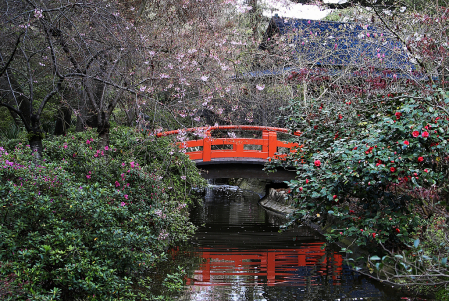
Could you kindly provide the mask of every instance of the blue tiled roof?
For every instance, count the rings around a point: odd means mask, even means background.
[[[410,72],[416,69],[403,49],[403,45],[392,36],[382,32],[371,26],[363,27],[354,23],[350,23],[296,19],[286,19],[274,16],[271,21],[269,29],[261,48],[267,47],[267,41],[275,32],[288,39],[288,43],[292,45],[292,51],[297,54],[297,58],[308,65],[339,68],[343,66],[366,67],[371,67],[384,76],[395,75],[399,77],[411,77]],[[275,75],[291,71],[283,68],[276,70],[254,71],[247,75],[253,77]],[[390,70],[386,73],[379,70]],[[292,66],[297,65],[293,61]]]
[[[341,73],[346,73],[346,76],[355,77],[365,77],[369,75],[371,77],[390,78],[391,79],[425,79],[423,76],[415,72],[409,73],[411,72],[405,73],[392,70],[370,70],[369,73],[364,71],[356,71],[348,73],[341,69],[337,68],[328,68],[324,69],[320,68],[310,69],[311,68],[287,67],[282,68],[277,68],[251,71],[246,73],[241,74],[238,76],[234,76],[234,79],[254,79],[267,77],[280,76],[285,76],[290,75],[295,72],[298,74],[307,74],[308,77],[313,76],[317,77],[320,76],[335,76],[343,74]]]

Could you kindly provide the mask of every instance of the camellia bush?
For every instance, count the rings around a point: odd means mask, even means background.
[[[349,245],[342,250],[350,253],[353,246],[364,246],[373,251],[369,267],[379,270],[389,265],[388,280],[397,283],[442,284],[441,278],[448,275],[447,255],[430,256],[428,252],[422,252],[419,237],[423,234],[428,223],[426,219],[430,216],[441,216],[447,204],[448,190],[449,142],[447,105],[449,98],[445,91],[440,90],[428,95],[386,95],[365,103],[362,98],[357,104],[357,108],[339,112],[325,108],[319,103],[312,104],[315,114],[301,115],[302,109],[294,100],[288,109],[291,114],[287,121],[294,130],[303,130],[298,151],[290,156],[287,165],[296,167],[297,177],[289,183],[292,193],[297,205],[297,211],[292,221],[312,222],[332,227],[327,236],[330,241],[344,241]],[[426,264],[431,264],[438,273],[424,274]],[[421,266],[422,280],[415,273]],[[360,268],[360,263],[351,259],[351,264]],[[416,276],[405,281],[405,274]],[[411,251],[407,254],[397,255],[404,250]],[[420,259],[420,264],[409,264]]]
[[[0,148],[0,296],[5,300],[30,299],[34,300],[77,299],[92,300],[149,298],[148,281],[144,288],[138,285],[140,279],[146,277],[151,267],[162,260],[168,247],[186,239],[195,228],[188,220],[188,206],[192,201],[191,189],[204,183],[193,163],[166,138],[156,139],[146,133],[119,127],[112,132],[110,145],[100,148],[94,132],[90,131],[50,139],[46,141],[43,161],[36,165],[26,141],[12,149]]]

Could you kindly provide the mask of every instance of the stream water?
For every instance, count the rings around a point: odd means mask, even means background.
[[[191,220],[198,226],[198,230],[190,242],[187,250],[176,256],[190,257],[184,294],[179,300],[243,300],[247,301],[258,300],[401,300],[400,295],[389,287],[353,272],[345,265],[339,252],[328,248],[323,248],[324,240],[308,227],[300,227],[279,233],[279,225],[286,221],[282,217],[268,212],[258,205],[259,196],[252,192],[244,191],[232,186],[212,186],[206,193],[203,206],[195,208],[191,213]]]

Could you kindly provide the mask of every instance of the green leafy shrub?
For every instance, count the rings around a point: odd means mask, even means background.
[[[351,237],[357,245],[366,245],[372,243],[382,243],[390,249],[395,249],[410,245],[421,231],[422,221],[420,211],[415,210],[417,206],[426,203],[436,204],[442,201],[447,193],[448,153],[448,117],[444,110],[437,110],[433,107],[423,105],[419,98],[397,96],[382,107],[370,107],[365,110],[347,110],[346,113],[327,112],[318,104],[314,104],[316,111],[310,119],[293,113],[302,110],[292,103],[289,123],[296,130],[301,129],[304,133],[301,137],[303,143],[299,151],[290,157],[289,162],[297,168],[297,179],[290,182],[298,208],[298,218],[323,223],[332,218],[335,230],[327,236],[331,241]]]
[[[1,279],[13,274],[13,285],[20,286],[32,300],[62,297],[64,299],[78,298],[102,300],[106,298],[121,299],[133,299],[139,294],[145,295],[145,291],[133,284],[163,257],[164,252],[170,245],[186,239],[195,227],[188,221],[188,206],[191,201],[190,188],[204,183],[192,162],[166,139],[155,139],[134,131],[123,128],[112,132],[110,146],[98,150],[94,132],[78,133],[64,137],[57,137],[45,143],[45,160],[39,165],[33,165],[29,147],[22,143],[10,152],[0,147],[0,261],[4,263],[0,269]]]
[[[449,301],[449,290],[445,289],[442,289],[438,291],[436,295],[436,300],[441,301]]]
[[[2,136],[7,139],[11,140],[12,139],[18,139],[21,132],[24,130],[12,122],[9,126],[2,130],[0,130],[0,136]]]

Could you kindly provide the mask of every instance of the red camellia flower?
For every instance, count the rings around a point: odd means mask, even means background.
[[[424,158],[422,157],[418,157],[418,162],[420,162],[424,161]]]
[[[377,233],[372,233],[373,238],[375,238],[376,234]]]
[[[321,163],[320,160],[316,160],[315,159],[314,164],[316,167],[320,167]]]
[[[405,140],[404,143],[405,145],[409,145],[409,141]]]
[[[422,137],[425,138],[429,137],[429,133],[427,131],[423,131],[425,132],[422,132]]]
[[[416,138],[417,137],[419,136],[419,131],[413,131],[412,134],[412,136]]]
[[[396,112],[395,115],[398,120],[402,115],[402,113],[400,112]]]
[[[395,167],[391,167],[390,170],[391,172],[395,172],[396,170],[396,168]]]
[[[428,169],[424,169],[424,170],[427,174],[429,172]]]
[[[302,191],[303,189],[303,187],[299,187],[299,190]]]
[[[306,184],[310,183],[309,182],[308,178],[307,180],[306,178]]]
[[[400,233],[400,229],[398,228],[397,228],[394,230],[398,233]]]
[[[333,199],[336,199],[337,197],[337,195],[333,195]]]

